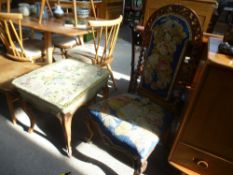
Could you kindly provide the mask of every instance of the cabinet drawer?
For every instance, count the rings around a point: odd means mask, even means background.
[[[233,173],[233,163],[224,160],[220,158],[209,155],[183,144],[179,143],[176,148],[171,158],[171,161],[179,165],[189,169],[202,175],[221,175],[219,174],[228,175],[232,175]]]

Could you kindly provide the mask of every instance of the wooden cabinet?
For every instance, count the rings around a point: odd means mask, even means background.
[[[197,82],[196,87],[193,87],[193,94],[190,100],[185,113],[176,139],[169,157],[169,162],[177,168],[188,174],[217,175],[223,174],[224,175],[233,175],[233,61],[230,56],[225,56],[227,55],[217,53],[218,44],[222,41],[219,39],[210,38],[208,49],[208,58],[206,62],[200,66],[198,75],[196,76]]]
[[[206,31],[208,27],[210,20],[214,11],[217,7],[217,0],[146,0],[145,7],[145,9],[143,23],[145,25],[151,14],[157,9],[163,6],[173,3],[181,4],[190,8],[194,10],[198,15],[203,28],[203,31]]]
[[[109,19],[113,19],[119,17],[123,12],[123,0],[102,0],[101,6],[99,10],[98,11],[98,16],[102,18]]]

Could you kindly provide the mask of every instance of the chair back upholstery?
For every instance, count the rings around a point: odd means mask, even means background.
[[[119,31],[119,28],[122,21],[122,16],[121,16],[116,19],[110,20],[91,20],[90,19],[89,24],[92,30],[93,38],[95,53],[94,64],[97,64],[105,66],[111,62],[113,53],[116,43]]]
[[[140,74],[141,79],[139,87],[139,91],[150,96],[161,98],[163,100],[167,100],[170,98],[172,90],[177,79],[180,71],[180,69],[183,65],[185,59],[200,59],[198,58],[193,58],[193,56],[186,57],[188,45],[193,44],[201,43],[202,31],[199,19],[195,12],[188,8],[181,5],[172,4],[172,5],[165,6],[159,9],[152,14],[147,23],[143,35],[142,48],[137,69],[137,73]],[[190,79],[193,77],[189,77]]]
[[[3,44],[4,44],[7,51],[7,56],[8,56],[12,59],[19,61],[30,61],[30,59],[28,58],[24,48],[23,41],[22,27],[21,22],[23,18],[23,15],[19,13],[0,13],[0,38]]]

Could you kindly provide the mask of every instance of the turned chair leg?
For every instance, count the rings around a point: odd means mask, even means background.
[[[58,114],[58,118],[59,118],[62,125],[63,131],[64,134],[66,147],[68,156],[71,157],[72,155],[71,139],[71,127],[73,115],[69,113],[65,114]]]
[[[117,87],[116,82],[114,78],[114,77],[111,66],[109,65],[111,64],[107,64],[107,68],[109,71],[111,79],[112,79],[113,85],[115,89],[116,91],[117,89]]]
[[[8,107],[10,114],[12,122],[15,126],[16,123],[16,118],[14,108],[14,104],[13,104],[15,99],[14,99],[13,95],[12,95],[8,92],[4,93],[6,94],[6,98],[8,106]]]
[[[134,175],[140,175],[146,170],[148,162],[146,161],[148,160],[136,160],[135,163],[135,168]]]

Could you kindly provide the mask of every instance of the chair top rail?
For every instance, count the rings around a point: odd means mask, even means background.
[[[90,20],[88,21],[90,25],[90,26],[95,27],[106,26],[106,27],[114,25],[121,23],[122,19],[122,15],[120,15],[117,19],[109,20]]]
[[[23,15],[20,13],[5,13],[1,12],[0,14],[0,18],[4,20],[10,20],[8,19],[15,20],[22,20],[23,19]]]

